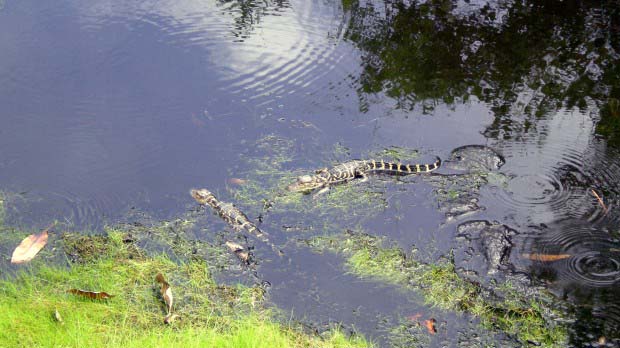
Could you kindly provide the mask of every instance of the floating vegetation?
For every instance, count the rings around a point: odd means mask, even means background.
[[[547,297],[543,292],[534,297],[519,290],[518,286],[509,282],[493,288],[486,288],[476,282],[461,278],[456,271],[453,258],[444,258],[432,263],[421,263],[419,254],[414,249],[408,254],[398,247],[388,245],[383,239],[361,233],[348,232],[342,235],[317,237],[305,241],[312,249],[318,252],[330,251],[345,255],[347,268],[354,274],[361,277],[368,277],[410,289],[419,290],[428,304],[446,310],[452,310],[467,313],[480,319],[483,326],[488,329],[501,331],[515,338],[523,344],[538,344],[550,347],[563,346],[567,339],[567,329],[555,320],[557,313],[549,306]]]
[[[618,135],[620,132],[620,100],[612,97],[608,99],[606,104],[603,104],[600,114],[601,118],[600,122],[596,125],[596,131],[607,138],[610,144],[616,146],[620,145],[620,138]]]
[[[435,188],[440,211],[444,213],[448,221],[486,209],[479,205],[479,195],[481,187],[488,185],[505,188],[508,180],[504,174],[497,171],[505,162],[504,158],[492,148],[480,145],[466,145],[453,150],[449,158],[444,161],[442,165],[446,171],[457,171],[457,174],[437,175],[428,177],[427,181]]]
[[[5,204],[3,191],[2,193],[0,190],[0,225],[2,225],[4,224],[5,214],[4,204]]]
[[[369,153],[368,158],[375,159],[380,159],[389,160],[394,162],[411,163],[415,161],[419,158],[419,151],[414,149],[410,149],[396,146],[391,146],[381,150],[373,151]]]
[[[361,184],[354,182],[332,187],[328,193],[313,197],[299,193],[286,191],[286,187],[297,180],[298,176],[313,173],[319,167],[292,168],[294,150],[294,141],[274,135],[269,135],[257,141],[253,152],[241,155],[242,172],[230,174],[244,178],[244,184],[231,186],[229,190],[234,199],[255,216],[261,216],[266,213],[278,215],[281,226],[270,226],[274,228],[287,227],[292,230],[300,226],[300,222],[305,226],[312,229],[322,231],[326,229],[337,230],[349,224],[359,224],[384,210],[387,205],[382,189],[376,186],[381,184],[374,180]],[[416,151],[392,147],[377,155],[385,159],[404,160],[418,156]],[[326,161],[318,166],[328,167],[345,159],[349,156],[346,149],[336,143],[331,154],[325,158],[333,158],[335,162]],[[262,207],[261,211],[255,208]]]

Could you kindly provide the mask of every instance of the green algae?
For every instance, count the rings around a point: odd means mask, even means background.
[[[352,159],[348,149],[340,144],[334,144],[320,162],[299,163],[295,156],[295,142],[290,139],[274,135],[268,135],[255,142],[252,152],[240,155],[239,169],[231,176],[243,178],[244,182],[240,185],[229,185],[229,195],[251,216],[269,216],[275,219],[265,219],[267,226],[272,229],[280,229],[284,226],[289,231],[300,229],[319,231],[334,230],[360,226],[386,209],[387,203],[385,196],[385,181],[372,179],[361,184],[355,181],[331,187],[327,193],[312,195],[286,191],[286,187],[295,182],[300,175],[313,174],[316,169],[327,168]],[[363,154],[364,158],[377,158],[395,162],[414,162],[418,157],[418,150],[395,147],[391,147]],[[273,220],[277,221],[278,225],[269,225]]]
[[[316,237],[304,242],[317,252],[335,252],[345,255],[347,269],[352,273],[363,278],[370,278],[419,292],[423,296],[426,303],[442,310],[466,313],[479,319],[483,327],[490,330],[496,330],[510,335],[525,345],[535,343],[547,347],[562,347],[567,340],[567,328],[554,320],[558,314],[548,304],[549,300],[543,292],[536,297],[525,295],[509,282],[492,289],[485,288],[476,282],[460,277],[456,271],[454,260],[450,257],[440,259],[432,263],[425,263],[419,260],[421,257],[415,249],[408,254],[398,247],[390,244],[381,238],[361,233],[348,232],[340,235]]]
[[[0,194],[0,225],[4,225],[5,214],[4,203],[5,205],[4,199],[4,195],[1,191]]]
[[[346,224],[361,223],[363,219],[373,217],[387,207],[382,193],[370,184],[358,185],[353,182],[349,184],[335,186],[326,193],[314,196],[287,191],[286,187],[295,181],[298,176],[312,173],[320,167],[328,167],[343,161],[348,155],[346,148],[336,144],[323,163],[310,168],[293,168],[294,158],[294,143],[291,139],[270,135],[259,140],[255,145],[255,151],[241,156],[242,171],[234,174],[246,180],[243,185],[229,187],[230,195],[252,215],[266,215],[277,216],[280,226],[271,226],[277,228],[284,226],[295,226],[301,222],[313,229],[320,230],[337,228]]]

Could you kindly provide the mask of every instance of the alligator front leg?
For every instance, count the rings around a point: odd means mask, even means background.
[[[362,183],[368,181],[369,179],[367,174],[363,172],[358,172],[357,174],[359,178],[362,178],[357,182]]]
[[[329,191],[330,190],[330,186],[325,186],[316,192],[312,195],[312,199],[315,200],[319,198],[319,196]]]

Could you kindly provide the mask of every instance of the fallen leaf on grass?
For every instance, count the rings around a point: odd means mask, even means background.
[[[238,258],[247,263],[249,260],[249,253],[245,250],[243,246],[237,243],[230,241],[228,241],[225,243],[231,252],[232,251]]]
[[[54,314],[54,319],[63,326],[64,322],[57,308],[56,307]]]
[[[49,226],[39,234],[33,234],[24,239],[15,249],[12,254],[11,263],[15,264],[19,264],[27,262],[33,259],[42,248],[46,245],[48,238],[48,230],[55,224],[52,224]]]
[[[530,260],[544,262],[551,262],[560,260],[565,259],[571,257],[571,255],[569,254],[539,254],[535,253],[531,254],[525,253],[521,255],[523,256],[522,257]]]
[[[173,297],[171,288],[169,284],[161,273],[157,273],[155,280],[162,285],[160,291],[165,303],[167,307],[167,314],[164,320],[165,323],[169,323],[174,319],[172,314],[171,316],[173,304]]]
[[[103,300],[112,298],[115,295],[111,295],[105,292],[98,292],[88,291],[77,289],[71,289],[66,291],[75,295],[95,300]]]
[[[175,320],[180,317],[179,315],[175,314],[169,314],[165,316],[164,321],[165,324],[170,324]]]
[[[429,333],[434,335],[437,332],[435,324],[436,322],[437,321],[433,318],[429,319],[424,321],[424,325],[427,329]]]

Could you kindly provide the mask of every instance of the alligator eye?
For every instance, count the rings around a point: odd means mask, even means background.
[[[312,181],[312,177],[307,175],[306,175],[298,177],[298,181],[301,183],[310,183]]]

